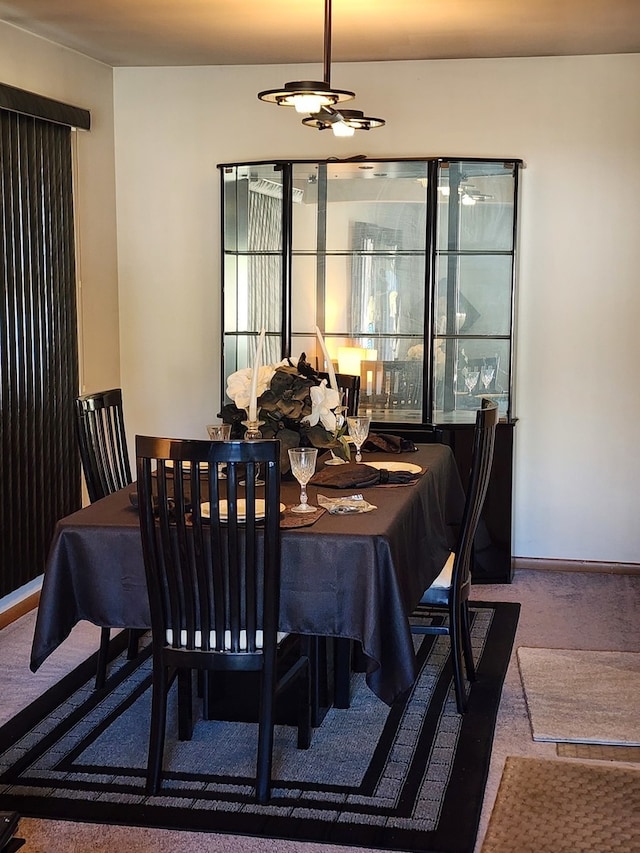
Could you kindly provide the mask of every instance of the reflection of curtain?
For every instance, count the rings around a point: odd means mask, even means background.
[[[393,335],[399,333],[400,297],[395,256],[374,255],[354,255],[352,274],[350,332],[355,336],[365,338],[369,335]],[[399,247],[400,235],[396,230],[356,221],[353,225],[352,247],[358,252],[396,251]],[[397,356],[397,339],[377,339],[378,358],[382,360],[394,360]]]
[[[273,251],[273,254],[263,254],[259,256],[250,256],[248,264],[248,325],[250,330],[259,331],[262,327],[268,332],[281,332],[281,313],[282,309],[281,278],[282,260],[279,252],[282,242],[282,200],[255,192],[249,192],[249,225],[248,244],[251,252],[266,252]],[[281,346],[279,338],[266,336],[264,344],[263,357],[264,363],[275,363],[281,359]],[[250,344],[249,363],[252,363],[257,343],[257,338]]]

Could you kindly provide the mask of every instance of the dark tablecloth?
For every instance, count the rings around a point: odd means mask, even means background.
[[[365,498],[379,508],[367,514],[333,516],[326,513],[311,527],[282,530],[282,560],[280,626],[285,631],[325,636],[348,637],[360,642],[368,663],[367,682],[376,695],[389,704],[411,685],[415,675],[415,658],[407,616],[445,563],[462,512],[464,497],[453,455],[448,447],[434,444],[420,446],[417,452],[392,458],[394,463],[404,459],[427,469],[415,485],[381,486],[366,489]],[[61,520],[57,526],[45,573],[31,655],[31,667],[34,672],[65,639],[78,621],[87,620],[99,626],[149,628],[150,620],[137,510],[132,507],[128,495],[136,487],[128,487]],[[298,483],[283,483],[281,499],[288,506],[298,501]],[[308,487],[310,503],[324,490]],[[364,457],[371,460],[392,459],[377,452]],[[331,498],[342,493],[330,489]]]

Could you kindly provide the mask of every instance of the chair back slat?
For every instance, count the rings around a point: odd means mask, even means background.
[[[280,510],[279,440],[213,442],[209,441],[165,439],[137,436],[136,447],[142,540],[150,599],[153,640],[180,649],[211,651],[222,656],[275,654],[279,610]],[[256,488],[255,478],[258,468],[265,487]],[[218,465],[226,468],[226,478],[220,477]]]
[[[82,464],[89,498],[92,503],[128,485],[132,482],[125,432],[121,389],[110,390],[76,397],[76,426]]]
[[[468,581],[470,570],[473,545],[484,503],[491,473],[495,440],[495,432],[499,416],[497,402],[482,397],[482,406],[477,412],[474,433],[471,467],[458,543],[455,552],[455,558],[452,587],[459,588]]]

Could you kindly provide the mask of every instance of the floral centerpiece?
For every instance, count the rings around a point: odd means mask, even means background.
[[[260,365],[257,382],[257,412],[262,438],[278,438],[281,443],[281,470],[287,472],[289,468],[288,448],[300,446],[309,446],[330,450],[337,456],[347,461],[351,456],[346,435],[346,419],[341,416],[341,396],[338,391],[329,387],[326,379],[321,379],[302,354],[296,365],[288,358],[277,365]],[[224,406],[218,416],[232,425],[232,438],[238,438],[244,434],[250,401],[252,368],[244,368],[230,375],[227,381],[227,395],[233,402]]]

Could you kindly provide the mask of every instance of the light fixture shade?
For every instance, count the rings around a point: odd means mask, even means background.
[[[341,122],[354,130],[368,130],[386,125],[383,119],[365,116],[362,111],[349,109],[341,109],[337,111],[325,108],[322,112],[309,116],[301,121],[306,126],[321,130],[329,129],[333,127],[334,123]]]
[[[338,362],[339,372],[343,374],[360,376],[361,372],[361,361],[375,361],[377,358],[377,350],[353,346],[343,346],[338,348]]]
[[[323,130],[333,126],[335,136],[352,136],[356,129],[368,130],[385,125],[384,120],[364,116],[362,112],[354,110],[348,112],[350,117],[325,118],[325,113],[332,114],[334,105],[355,97],[354,93],[347,90],[333,89],[330,84],[331,62],[331,34],[332,5],[331,0],[325,0],[324,33],[324,74],[323,81],[295,81],[286,83],[283,89],[266,90],[259,92],[257,97],[261,100],[283,106],[292,106],[300,113],[306,113],[310,116],[303,120],[303,124]]]
[[[318,112],[323,108],[355,98],[355,94],[347,90],[341,90],[333,89],[329,83],[321,81],[294,81],[285,84],[284,88],[279,90],[266,90],[258,93],[258,98],[269,103],[275,103],[282,106],[294,106],[298,112]]]

